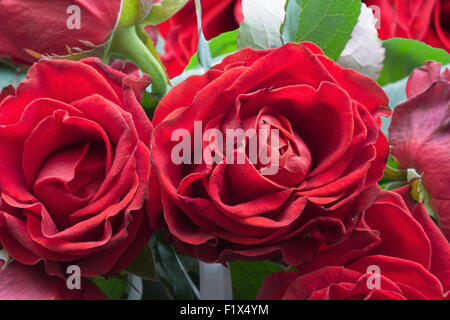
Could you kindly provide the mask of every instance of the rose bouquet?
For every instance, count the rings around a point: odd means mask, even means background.
[[[32,1],[0,0],[0,176],[0,299],[140,299],[381,300],[450,300],[450,102],[449,5],[446,1],[274,0],[196,0]],[[181,314],[194,314],[187,306]]]

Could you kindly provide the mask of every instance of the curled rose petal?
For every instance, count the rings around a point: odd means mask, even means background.
[[[320,300],[441,300],[446,298],[450,283],[450,279],[447,266],[450,259],[450,246],[428,215],[423,205],[419,202],[411,212],[402,199],[403,190],[399,190],[400,194],[392,191],[382,191],[372,206],[362,214],[356,229],[349,237],[336,244],[322,248],[314,258],[298,267],[296,272],[281,272],[270,275],[266,278],[258,295],[258,299]]]
[[[406,169],[415,169],[423,180],[426,189],[431,198],[431,205],[437,214],[440,226],[446,236],[450,237],[450,193],[448,187],[450,183],[450,166],[448,160],[450,156],[450,93],[449,70],[447,69],[440,75],[440,64],[434,63],[428,63],[427,65],[414,71],[411,76],[408,83],[408,94],[411,98],[395,108],[390,129],[390,143],[392,147],[392,154],[400,167]]]

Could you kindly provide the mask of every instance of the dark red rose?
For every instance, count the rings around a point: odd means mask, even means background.
[[[66,284],[66,281],[58,277],[46,274],[42,265],[28,266],[15,262],[11,262],[2,270],[4,263],[0,260],[0,300],[98,300],[107,298],[103,292],[93,283],[89,280],[85,279],[81,279],[81,289],[77,289],[69,290]]]
[[[389,114],[387,95],[374,81],[352,70],[342,68],[326,57],[318,47],[311,43],[288,44],[278,49],[262,50],[245,49],[231,55],[203,75],[191,77],[172,89],[155,111],[154,120],[155,130],[152,139],[152,162],[162,187],[163,217],[151,215],[152,224],[160,228],[163,220],[177,245],[183,252],[208,262],[225,261],[235,259],[258,259],[277,256],[281,253],[286,263],[297,264],[323,241],[336,241],[349,229],[352,222],[343,209],[364,190],[374,184],[381,178],[388,155],[388,145],[385,137],[380,131],[380,114]],[[236,143],[223,141],[223,149],[215,148],[211,153],[209,139],[182,155],[192,160],[196,153],[213,154],[224,162],[214,164],[200,160],[200,164],[176,164],[171,158],[179,143],[179,137],[173,138],[180,130],[193,136],[197,120],[205,130],[214,129],[225,136],[228,129],[232,132],[253,129],[259,134],[260,151],[279,159],[276,173],[266,174],[273,164],[252,159],[250,138],[242,142],[248,148],[238,148]],[[237,161],[229,161],[223,154],[229,148]],[[367,195],[359,206],[369,206],[371,196]],[[261,134],[270,130],[271,135],[264,138]],[[272,140],[278,130],[279,139]],[[239,165],[238,157],[244,160]]]
[[[329,247],[319,253],[313,261],[300,265],[297,272],[282,272],[273,274],[267,277],[258,295],[258,299],[322,300],[371,299],[417,300],[450,298],[450,245],[430,218],[421,202],[411,211],[397,192],[382,191],[376,201],[362,216],[361,220],[350,237],[334,246]],[[403,194],[408,193],[403,190],[398,191]],[[379,277],[375,276],[374,270],[378,273]]]
[[[413,71],[408,81],[406,93],[408,100],[395,108],[389,132],[389,137],[393,157],[399,166],[404,169],[415,169],[420,176],[429,195],[432,207],[437,215],[439,225],[446,236],[450,239],[450,122],[450,71],[448,67],[442,74],[440,63],[429,62],[424,66]]]
[[[104,274],[113,274],[127,266],[137,255],[150,238],[151,232],[147,215],[144,209],[145,198],[152,196],[148,189],[150,174],[150,140],[152,126],[139,103],[143,90],[149,85],[150,79],[146,74],[140,79],[132,78],[103,64],[95,57],[76,62],[63,60],[43,60],[33,65],[24,81],[18,86],[13,95],[7,96],[0,104],[0,151],[2,158],[0,165],[0,243],[17,263],[33,266],[43,260],[47,274],[65,276],[67,265],[75,264],[79,266],[83,276],[96,276]]]
[[[194,0],[189,0],[185,7],[177,13],[170,19],[158,26],[159,31],[165,42],[164,46],[165,54],[162,58],[170,78],[174,77],[181,74],[197,50],[198,44],[198,37],[197,24]],[[237,29],[243,20],[242,7],[242,0],[201,0],[202,10],[202,30],[207,41],[223,33]]]
[[[418,40],[426,43],[434,47],[442,48],[450,52],[450,1],[446,0],[416,0],[412,1],[394,0],[362,0],[369,6],[376,5],[380,10],[376,10],[380,17],[380,28],[378,31],[379,35],[382,40],[398,37]]]

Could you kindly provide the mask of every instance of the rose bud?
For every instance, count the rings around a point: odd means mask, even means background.
[[[160,63],[156,53],[152,53],[152,44],[140,30],[139,24],[147,18],[152,8],[152,0],[81,0],[77,1],[63,0],[51,0],[44,3],[31,0],[7,0],[0,2],[0,19],[4,22],[0,32],[0,58],[8,58],[17,63],[31,64],[41,58],[47,58],[80,59],[93,56],[102,57],[111,55],[132,61],[152,77],[152,88],[155,93],[161,95],[165,93],[168,81],[164,70]]]
[[[363,214],[358,226],[350,237],[333,246],[325,248],[311,261],[299,266],[296,272],[281,272],[270,275],[266,278],[258,295],[258,299],[289,300],[438,300],[450,298],[450,245],[430,218],[421,202],[411,209],[407,206],[399,194],[405,194],[405,190],[398,190],[398,192],[382,191],[373,205]]]
[[[13,94],[3,99],[0,104],[0,151],[2,155],[0,183],[0,244],[17,263],[29,266],[44,267],[47,274],[65,278],[68,265],[77,265],[84,277],[114,274],[128,266],[146,245],[152,233],[145,207],[146,199],[152,199],[155,208],[159,208],[158,199],[152,195],[159,190],[150,189],[150,140],[152,126],[140,104],[140,100],[144,90],[150,82],[149,76],[145,75],[140,79],[128,76],[105,65],[98,58],[88,58],[77,61],[43,59],[31,67],[25,80],[21,82]]]
[[[423,0],[413,1],[391,0],[362,0],[366,5],[372,7],[379,22],[379,28],[378,32],[380,39],[384,40],[396,37],[419,40],[428,44],[434,47],[445,49],[448,53],[450,50],[450,2],[446,0]]]
[[[450,128],[449,124],[450,114],[450,71],[447,67],[441,74],[441,64],[428,61],[426,65],[413,71],[408,81],[406,91],[408,100],[395,108],[389,130],[389,138],[393,157],[400,168],[410,172],[409,181],[413,187],[412,195],[414,199],[429,204],[430,213],[435,213],[440,227],[446,237],[450,239],[450,165]]]
[[[190,77],[170,91],[156,109],[153,121],[155,128],[152,138],[152,164],[160,181],[164,216],[151,215],[152,224],[158,229],[164,226],[181,251],[207,262],[223,262],[235,259],[252,260],[282,256],[285,262],[295,265],[314,252],[321,243],[337,241],[352,228],[353,218],[342,209],[347,206],[365,190],[370,189],[382,176],[388,155],[388,145],[385,137],[380,131],[382,114],[390,114],[387,96],[373,80],[350,69],[344,69],[325,56],[317,46],[311,43],[287,44],[279,49],[261,50],[245,49],[231,55],[203,75]],[[362,198],[359,208],[369,207],[372,198],[370,194]]]

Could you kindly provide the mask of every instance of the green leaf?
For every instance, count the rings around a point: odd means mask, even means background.
[[[239,30],[235,30],[230,32],[224,33],[212,39],[208,42],[212,58],[215,58],[233,52],[237,51],[237,37],[239,33]],[[186,68],[186,70],[190,70],[194,68],[199,66],[200,64],[198,57],[198,52],[191,58],[190,62]]]
[[[153,254],[149,246],[147,244],[136,258],[125,270],[129,272],[144,279],[151,280],[157,280],[156,269]]]
[[[281,33],[282,39],[284,43],[295,42],[297,35],[298,29],[298,25],[300,18],[300,7],[299,3],[302,2],[299,0],[287,0],[286,5],[286,13],[285,20],[281,27]]]
[[[98,277],[91,279],[106,295],[110,300],[118,300],[126,298],[127,294],[126,295],[126,290],[128,286],[127,282],[123,280],[116,277],[112,277],[108,279],[101,277]]]
[[[276,272],[283,271],[282,267],[269,261],[255,262],[233,261],[230,264],[232,281],[233,295],[233,299],[238,300],[255,300],[265,278],[269,275]]]
[[[345,46],[350,39],[353,30],[357,22],[361,9],[361,0],[290,0],[287,6],[286,21],[282,28],[283,39],[285,43],[290,42],[296,42],[309,41],[314,43],[320,47],[328,57],[335,60],[338,59]]]
[[[282,44],[280,29],[285,17],[285,0],[280,0],[276,1],[272,0],[243,0],[242,4],[244,20],[241,24],[240,31],[237,41],[238,41],[238,47],[241,48],[250,47],[256,49],[266,49],[280,47]]]
[[[382,43],[386,49],[386,56],[384,68],[377,82],[382,86],[402,79],[408,76],[416,68],[424,65],[426,61],[433,60],[441,63],[444,65],[450,63],[450,54],[445,51],[446,50],[434,48],[424,43],[414,40],[408,39],[395,38],[386,40]]]
[[[19,84],[21,80],[23,80],[25,76],[25,72],[20,70],[16,70],[4,64],[0,63],[0,92],[5,87],[12,85],[15,87]]]
[[[165,289],[163,284],[160,282],[148,280],[143,280],[143,287],[142,300],[168,300],[170,299]]]
[[[154,236],[151,241],[155,259],[158,275],[168,294],[173,299],[191,300],[196,299],[195,288],[191,287],[194,285],[198,288],[199,280],[199,267],[198,260],[185,256],[177,254],[175,250],[164,242],[163,235],[160,233]]]
[[[237,37],[239,33],[239,29],[232,31],[220,35],[210,40],[209,43],[212,57],[214,58],[229,53],[234,52],[238,50],[237,45]]]

